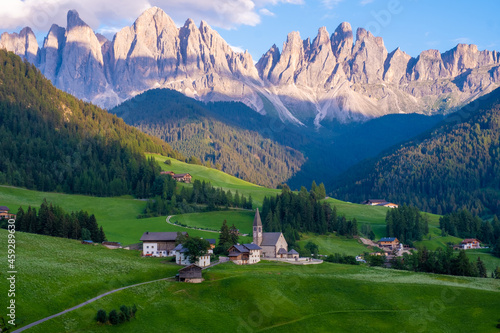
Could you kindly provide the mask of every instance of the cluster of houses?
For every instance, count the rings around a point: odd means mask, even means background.
[[[163,175],[169,175],[175,180],[179,182],[190,183],[191,183],[192,177],[189,173],[176,174],[172,171],[161,171],[160,174]]]
[[[16,214],[12,214],[8,212],[10,211],[9,208],[6,206],[0,206],[0,220],[3,219],[7,219],[5,220],[12,219],[16,219]]]
[[[187,266],[180,270],[178,278],[180,281],[193,282],[201,282],[201,271],[203,267],[211,266],[210,259],[216,244],[216,239],[207,239],[209,246],[205,255],[199,257],[196,262],[191,262],[190,258],[187,254],[188,250],[181,244],[175,244],[178,236],[178,232],[145,232],[141,238],[143,256],[160,257],[170,257],[175,256],[175,260],[177,264]],[[264,232],[259,211],[257,208],[253,223],[253,242],[250,244],[237,244],[230,247],[229,251],[228,259],[238,265],[245,265],[258,263],[262,258],[295,260],[299,260],[299,253],[293,249],[288,252],[288,245],[282,233],[280,232]],[[182,236],[188,236],[188,232],[182,232]]]
[[[398,208],[398,205],[387,201],[383,199],[369,199],[365,201],[360,204],[375,206],[381,206],[391,208]]]

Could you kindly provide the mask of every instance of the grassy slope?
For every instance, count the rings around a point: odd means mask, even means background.
[[[491,273],[497,268],[495,267],[500,267],[500,258],[494,256],[490,253],[490,249],[475,249],[473,250],[466,250],[467,255],[471,261],[476,262],[478,257],[482,258],[481,259],[485,264],[487,269],[488,275],[489,276],[491,276]]]
[[[216,331],[235,332],[257,332],[269,330],[275,332],[341,332],[345,331],[356,332],[418,331],[433,332],[494,332],[500,306],[500,281],[491,279],[458,278],[326,263],[321,265],[300,266],[272,263],[262,263],[250,266],[237,266],[229,263],[214,267],[204,272],[205,282],[201,284],[189,284],[165,281],[119,292],[75,311],[37,326],[30,332],[58,332],[62,331],[83,332],[138,332],[147,327],[149,331],[164,331],[166,327],[173,332]],[[137,318],[118,327],[100,326],[93,321],[96,311],[101,308],[108,311],[121,305],[134,303],[138,306]]]
[[[17,319],[18,324],[26,324],[56,313],[110,290],[136,283],[167,277],[175,275],[179,267],[173,264],[162,264],[162,258],[141,258],[139,251],[115,250],[110,250],[102,246],[83,245],[78,241],[18,232],[16,236],[16,268],[18,272],[16,288],[16,303],[18,304]],[[0,277],[0,290],[7,290],[5,275],[7,260],[2,260]],[[7,231],[0,228],[0,237],[3,241],[7,236]],[[6,247],[2,246],[0,250],[1,257],[6,258]],[[2,308],[5,304],[6,298],[2,297]]]
[[[301,239],[298,243],[303,249],[308,241],[312,241],[314,243],[318,245],[319,253],[327,255],[337,253],[348,255],[356,256],[362,254],[367,251],[375,252],[375,249],[369,249],[359,241],[356,239],[352,239],[344,237],[340,237],[333,234],[325,235],[303,234]]]
[[[234,194],[237,189],[240,194],[243,194],[246,196],[251,195],[253,201],[254,207],[261,206],[265,196],[275,195],[281,193],[281,191],[276,189],[271,189],[253,184],[227,174],[221,171],[203,166],[184,163],[170,158],[171,162],[171,165],[167,165],[163,163],[167,158],[161,155],[149,154],[147,156],[153,156],[159,162],[163,170],[169,171],[173,171],[176,173],[190,173],[194,179],[204,180],[212,183],[213,186],[217,187],[221,187],[226,190],[230,190]]]
[[[213,238],[213,233],[196,230],[188,230],[184,228],[170,225],[165,222],[165,217],[161,217],[142,219],[136,219],[137,215],[143,212],[146,204],[144,201],[125,198],[103,198],[55,193],[41,192],[9,187],[0,186],[0,205],[6,205],[16,213],[20,205],[26,210],[29,204],[38,209],[44,198],[49,202],[60,206],[69,211],[84,210],[95,215],[99,224],[103,226],[108,240],[121,242],[124,245],[138,243],[140,238],[145,231],[188,231],[190,235],[208,238]]]
[[[199,213],[176,215],[171,218],[171,222],[179,221],[178,222],[192,227],[205,228],[211,230],[219,230],[224,220],[226,220],[229,227],[233,224],[239,229],[242,234],[252,234],[252,228],[255,212],[246,210],[232,210],[230,211],[218,211],[203,213]]]

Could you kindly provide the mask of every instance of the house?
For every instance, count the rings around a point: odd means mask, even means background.
[[[481,248],[480,245],[480,241],[476,239],[465,239],[461,242],[460,247],[460,249],[476,249]]]
[[[254,264],[260,261],[261,251],[262,250],[258,245],[254,244],[245,244],[241,245],[237,244],[230,247],[228,251],[230,252],[228,256],[230,260],[239,265]]]
[[[110,249],[113,249],[122,248],[121,243],[117,242],[113,242],[105,241],[101,243],[103,244],[102,245]]]
[[[287,255],[288,258],[299,258],[299,253],[295,250],[293,249],[289,251]]]
[[[398,247],[399,246],[399,242],[397,238],[393,237],[383,237],[385,238],[381,238],[378,243],[380,247],[388,247],[392,249],[394,249]]]
[[[181,265],[191,265],[193,264],[190,260],[189,256],[187,255],[188,249],[179,244],[175,249],[176,264]],[[205,267],[210,265],[210,255],[207,253],[206,255],[200,256],[196,262],[194,264],[201,267]]]
[[[178,235],[177,232],[145,232],[140,239],[143,243],[143,255],[146,256],[162,257],[167,256],[173,256],[174,254],[170,252],[175,248],[176,239]],[[188,236],[187,232],[182,232],[183,235]]]
[[[257,208],[254,219],[253,226],[253,244],[255,244],[262,248],[261,256],[271,258],[278,258],[288,253],[288,245],[282,233],[280,232],[263,232],[262,224],[258,208]],[[283,249],[281,254],[279,253],[280,249]]]
[[[181,182],[188,183],[190,183],[192,178],[192,176],[188,173],[185,173],[181,174],[175,174],[172,176],[174,180]]]
[[[382,206],[392,208],[398,208],[398,205],[393,203],[388,202],[384,199],[369,199],[365,201],[360,204],[375,206]]]
[[[10,214],[9,212],[9,208],[6,206],[0,206],[0,219],[16,219],[16,215],[14,214]]]
[[[202,276],[202,268],[196,265],[193,264],[180,269],[177,277],[178,281],[190,283],[200,283],[204,280]]]
[[[216,245],[216,239],[206,239],[209,243],[210,244],[210,248],[208,249],[208,253],[211,254],[213,254],[213,251]]]

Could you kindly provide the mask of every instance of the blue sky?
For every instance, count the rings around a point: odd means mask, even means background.
[[[68,9],[77,9],[83,19],[96,31],[106,33],[110,38],[114,32],[127,25],[131,25],[140,13],[150,6],[158,6],[171,16],[178,25],[182,25],[187,18],[193,18],[198,24],[202,18],[219,32],[230,45],[248,50],[256,62],[274,43],[281,49],[288,33],[292,31],[299,31],[303,39],[315,37],[319,27],[325,26],[331,35],[341,22],[346,21],[352,25],[354,31],[359,27],[363,27],[383,38],[387,49],[391,51],[398,47],[412,56],[417,56],[421,51],[432,48],[443,52],[454,47],[457,43],[468,43],[477,44],[480,49],[500,50],[500,2],[496,0],[454,1],[408,0],[205,0],[88,0],[84,2],[77,0],[2,0],[0,11],[0,31],[17,31],[27,25],[33,28],[40,43],[53,22],[65,27],[65,17]]]

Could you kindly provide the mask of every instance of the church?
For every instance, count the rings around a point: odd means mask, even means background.
[[[257,245],[262,248],[261,254],[263,258],[275,258],[285,256],[288,252],[288,245],[282,233],[280,232],[263,232],[263,229],[260,214],[258,208],[257,208],[254,219],[253,226],[253,243]]]

